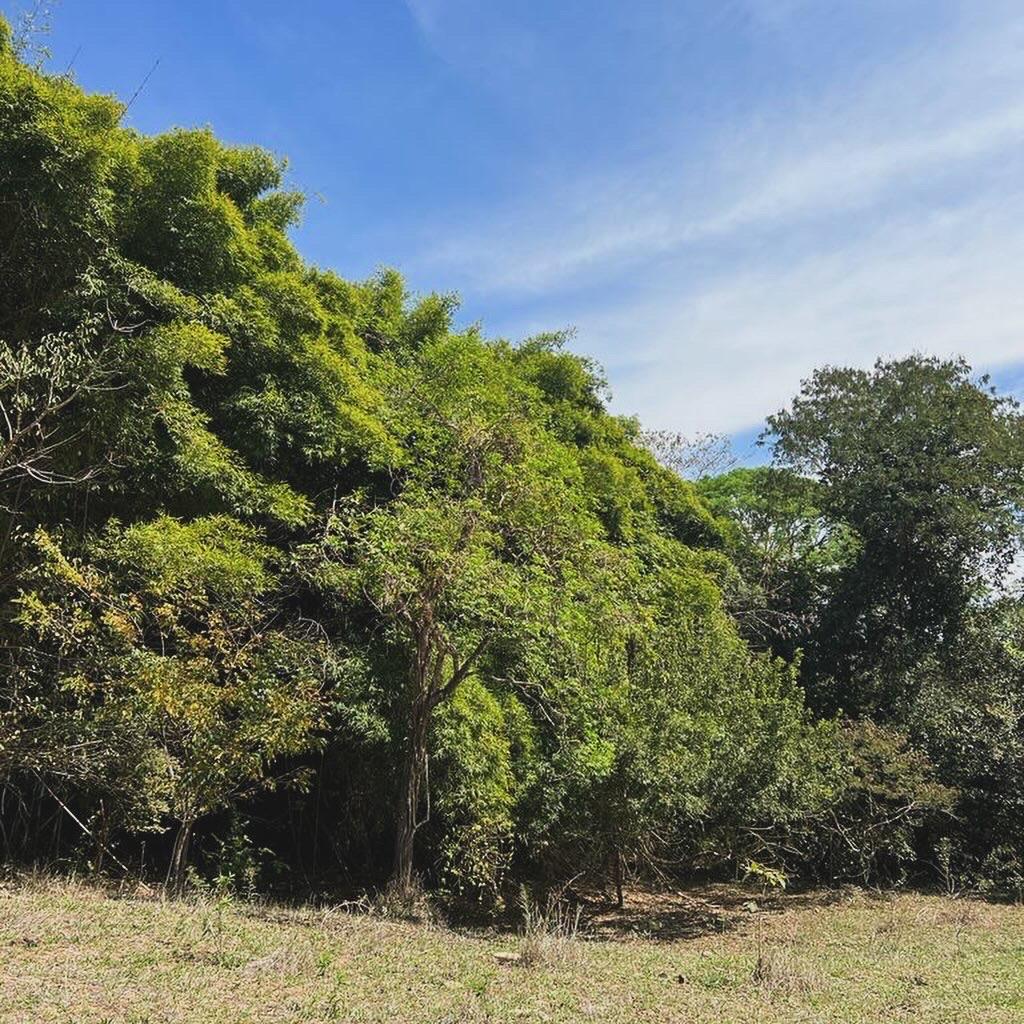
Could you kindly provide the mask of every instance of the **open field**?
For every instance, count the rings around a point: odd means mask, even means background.
[[[1024,1020],[1024,909],[914,894],[879,898],[859,894],[785,898],[757,913],[744,906],[745,894],[716,889],[640,902],[640,908],[623,918],[600,914],[582,928],[586,937],[552,943],[529,965],[503,956],[525,949],[517,935],[468,933],[341,912],[110,897],[82,885],[48,883],[10,887],[0,891],[0,1019],[6,1024],[33,1022],[145,1024],[330,1021],[433,1022],[517,1021],[778,1022],[956,1022],[986,1024]]]

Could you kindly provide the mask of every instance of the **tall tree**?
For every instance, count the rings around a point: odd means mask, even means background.
[[[970,607],[1004,579],[1018,549],[1024,496],[1024,419],[1015,400],[996,394],[985,378],[974,379],[966,362],[918,356],[876,363],[872,371],[828,368],[813,373],[789,408],[768,419],[776,461],[818,481],[821,511],[830,521],[848,526],[857,541],[857,552],[838,575],[807,646],[804,674],[818,708],[890,717],[902,715],[914,693],[911,670],[926,655],[954,639]]]
[[[343,592],[366,601],[385,626],[405,665],[406,681],[393,695],[401,755],[394,815],[395,838],[392,885],[405,894],[413,884],[414,846],[424,799],[433,714],[471,674],[485,674],[518,646],[554,642],[567,608],[579,598],[577,581],[585,570],[589,541],[595,541],[600,530],[570,482],[579,471],[569,452],[537,428],[537,390],[517,376],[509,352],[491,347],[472,333],[431,339],[410,353],[400,407],[408,456],[394,478],[392,499],[354,498],[332,513],[320,552],[312,548],[313,579],[341,584]]]

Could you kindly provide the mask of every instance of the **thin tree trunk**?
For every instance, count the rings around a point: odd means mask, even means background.
[[[429,721],[432,708],[427,694],[421,690],[416,696],[410,709],[409,732],[407,740],[401,785],[396,809],[394,860],[391,887],[401,894],[406,894],[412,889],[414,862],[414,843],[418,822],[419,805],[426,768]]]
[[[104,802],[101,798],[99,802],[99,820],[96,827],[94,860],[96,874],[102,873],[104,862],[104,856],[107,848],[108,834],[108,825]]]
[[[168,870],[167,883],[174,894],[180,894],[184,888],[185,872],[187,864],[188,852],[194,822],[190,820],[185,820],[180,823],[175,839]]]
[[[617,847],[615,847],[612,854],[612,859],[613,875],[618,909],[623,911],[624,907],[623,861],[621,850]]]

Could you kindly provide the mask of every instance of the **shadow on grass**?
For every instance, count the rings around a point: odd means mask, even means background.
[[[655,891],[642,889],[627,890],[624,909],[618,909],[613,902],[597,893],[581,897],[583,931],[588,938],[613,941],[641,938],[650,941],[672,942],[696,939],[751,927],[756,914],[776,915],[784,911],[830,905],[850,900],[851,893],[843,890],[823,891],[764,896],[755,890],[738,885],[708,885],[686,890]]]

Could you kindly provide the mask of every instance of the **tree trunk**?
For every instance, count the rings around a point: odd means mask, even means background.
[[[95,848],[94,857],[95,873],[102,874],[104,864],[104,857],[107,847],[109,831],[104,801],[100,798],[99,805],[98,821],[95,827],[95,837],[94,842]]]
[[[428,694],[421,688],[414,698],[410,711],[409,728],[400,791],[396,809],[394,858],[391,887],[400,894],[409,894],[413,883],[413,864],[415,834],[418,827],[418,815],[421,792],[426,771],[429,722],[432,709]]]
[[[612,862],[613,876],[616,894],[617,907],[620,911],[624,909],[623,859],[621,851],[618,847],[614,847],[612,854]]]
[[[185,820],[180,823],[173,847],[166,882],[173,894],[180,894],[184,887],[189,845],[194,824],[191,820]]]
[[[450,696],[467,675],[486,646],[487,638],[481,637],[474,648],[460,663],[445,645],[438,645],[431,615],[415,632],[415,652],[409,675],[410,698],[407,740],[401,785],[396,808],[394,861],[390,888],[402,896],[409,895],[413,882],[415,834],[419,826],[418,816],[420,800],[427,772],[429,728],[433,709]],[[453,662],[451,676],[445,681],[444,670],[449,656]]]

